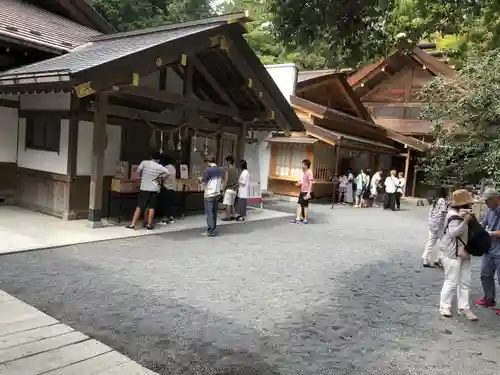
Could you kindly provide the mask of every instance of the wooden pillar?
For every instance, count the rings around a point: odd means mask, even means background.
[[[240,133],[238,136],[236,151],[235,162],[236,160],[237,165],[239,165],[239,161],[244,158],[245,151],[246,137],[246,125],[241,123],[240,128]]]
[[[405,188],[403,192],[403,196],[406,196],[407,188],[408,188],[409,176],[409,169],[411,157],[411,151],[409,147],[407,147],[407,153],[405,161],[405,167],[404,176],[406,183]],[[413,180],[415,180],[415,177],[417,176],[414,176]]]
[[[412,197],[415,197],[416,190],[417,174],[417,166],[415,163],[414,168],[413,178],[412,187]]]
[[[103,185],[104,159],[107,139],[106,135],[108,94],[96,93],[96,110],[94,114],[93,140],[92,145],[91,168],[90,194],[89,201],[88,225],[93,228],[101,227]]]
[[[335,194],[337,190],[338,186],[337,182],[339,177],[339,173],[340,153],[340,142],[338,142],[335,148],[335,165],[333,189],[332,198],[332,203],[331,208],[335,207],[334,206],[335,200]]]

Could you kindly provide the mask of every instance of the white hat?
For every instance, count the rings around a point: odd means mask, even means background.
[[[485,201],[489,199],[494,198],[500,197],[500,194],[496,189],[492,188],[486,188],[481,197],[481,201]]]

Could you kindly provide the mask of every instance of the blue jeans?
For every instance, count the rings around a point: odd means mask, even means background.
[[[495,284],[494,276],[496,271],[498,280],[500,283],[500,254],[492,253],[487,253],[482,256],[481,272],[481,276],[480,276],[485,298],[489,301],[494,303],[496,295]]]
[[[204,202],[204,206],[207,223],[207,232],[213,234],[216,228],[217,224],[218,202],[218,198],[213,198],[215,199],[205,199]]]

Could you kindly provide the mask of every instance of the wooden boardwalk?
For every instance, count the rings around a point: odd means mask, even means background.
[[[107,346],[65,325],[27,304],[0,290],[0,375],[133,375],[155,375],[155,373],[145,368]]]

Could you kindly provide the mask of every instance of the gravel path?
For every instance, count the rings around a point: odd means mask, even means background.
[[[440,270],[424,270],[419,267],[419,258],[426,239],[426,208],[413,208],[398,213],[337,207],[333,211],[326,206],[314,205],[314,223],[307,226],[290,225],[287,218],[224,227],[217,238],[202,238],[198,230],[84,245],[1,257],[0,288],[79,330],[105,343],[160,374],[187,375],[262,375],[281,374],[320,375],[324,374],[389,375],[418,374],[469,375],[480,370],[482,375],[499,373],[497,359],[500,347],[497,333],[498,321],[493,311],[477,311],[482,321],[470,324],[457,316],[447,320],[439,317],[437,308],[442,277]],[[479,297],[479,281],[475,264],[473,297]],[[290,204],[278,204],[273,208],[291,210]]]

